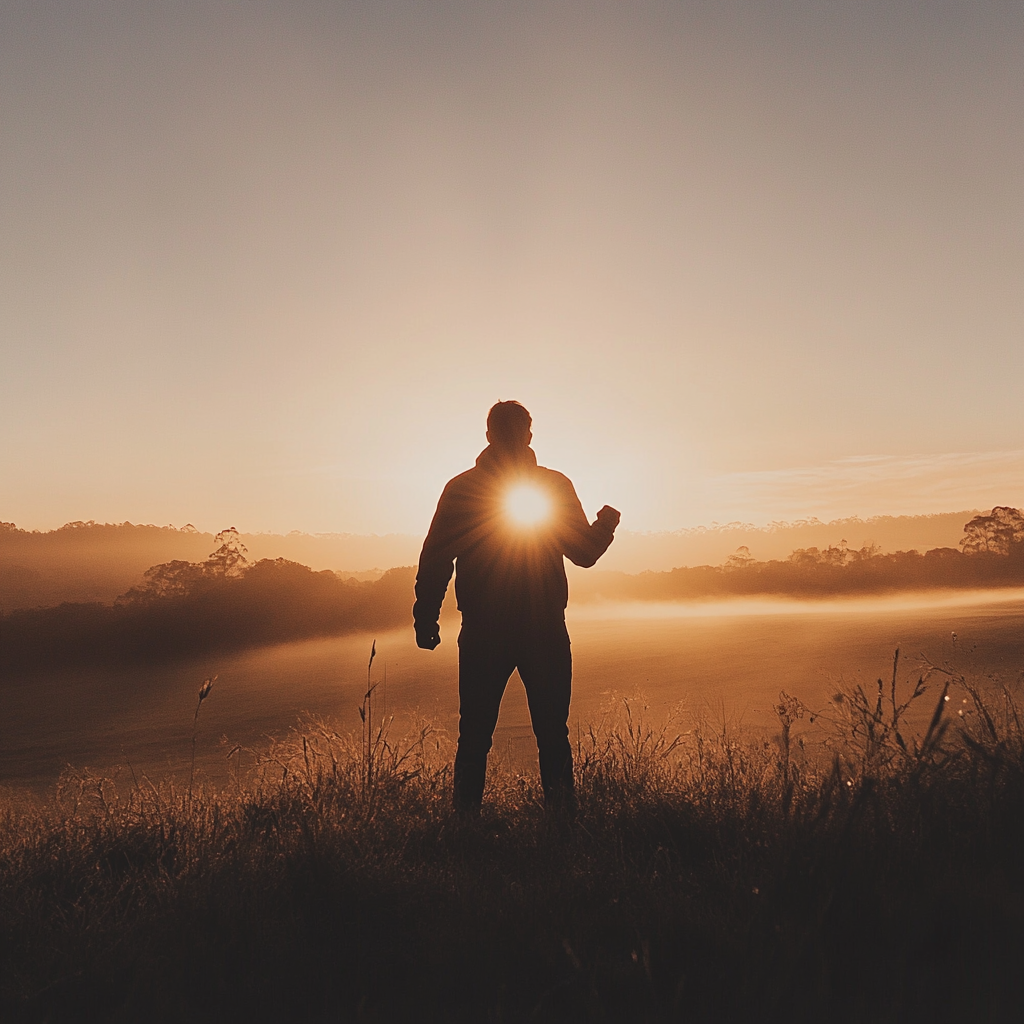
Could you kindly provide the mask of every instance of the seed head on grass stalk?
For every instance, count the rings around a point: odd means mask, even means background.
[[[197,721],[199,711],[203,701],[207,698],[212,689],[212,687],[218,676],[215,675],[204,680],[200,688],[198,695],[198,700],[196,710],[194,716],[194,726]]]
[[[188,791],[188,801],[191,808],[194,774],[198,716],[202,703],[209,695],[218,676],[217,674],[204,680],[199,690],[196,709],[194,714],[191,757],[190,776]]]
[[[367,669],[367,688],[359,712],[362,725],[363,740],[362,745],[364,786],[368,788],[372,775],[372,695],[377,684],[371,684],[371,674],[372,664],[376,654],[375,638],[372,643]]]
[[[373,690],[375,687],[371,686],[370,679],[372,664],[376,654],[375,638],[372,643],[370,655],[367,670],[367,689],[359,710],[361,721],[365,724],[367,720],[367,713]]]

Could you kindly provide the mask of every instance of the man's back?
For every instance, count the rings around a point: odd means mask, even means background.
[[[464,620],[485,622],[545,620],[563,617],[568,595],[563,556],[584,567],[592,566],[611,543],[614,524],[608,516],[590,525],[570,480],[556,471],[537,466],[535,454],[527,445],[506,452],[491,445],[481,453],[474,468],[452,479],[444,489],[421,554],[414,614],[417,621],[435,621],[456,561],[456,594]],[[526,488],[534,492],[539,515],[536,522],[518,522],[509,504],[515,492]]]

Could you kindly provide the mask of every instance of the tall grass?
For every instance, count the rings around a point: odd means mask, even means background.
[[[450,740],[426,724],[399,742],[383,718],[353,736],[312,718],[283,741],[251,755],[252,767],[221,792],[190,778],[188,800],[169,782],[67,775],[47,809],[5,809],[0,856],[0,1017],[6,1021],[52,1020],[717,1021],[1011,1020],[1024,999],[1024,887],[1019,870],[1024,824],[1024,733],[1016,689],[980,685],[948,666],[928,666],[901,683],[898,658],[878,693],[848,687],[820,710],[780,694],[778,735],[743,735],[701,720],[655,722],[639,699],[575,737],[579,810],[575,823],[544,812],[538,779],[499,762],[493,768],[480,822],[467,822],[450,812]]]

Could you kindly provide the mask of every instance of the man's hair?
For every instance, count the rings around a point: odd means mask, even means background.
[[[487,427],[492,443],[502,445],[528,444],[527,438],[532,426],[532,417],[525,407],[516,401],[499,401],[490,409],[487,419]]]

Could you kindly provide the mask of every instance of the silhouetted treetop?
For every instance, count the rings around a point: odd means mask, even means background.
[[[240,534],[234,526],[216,534],[215,541],[219,546],[209,557],[204,564],[206,571],[212,575],[233,578],[241,576],[249,565],[248,550],[242,542]]]
[[[788,561],[797,565],[813,566],[813,565],[841,567],[872,559],[881,553],[877,545],[871,544],[858,549],[850,549],[847,542],[844,538],[838,545],[831,545],[823,550],[813,547],[793,551],[789,557]]]
[[[221,579],[240,579],[251,566],[246,548],[237,529],[231,527],[215,535],[215,541],[219,546],[204,562],[194,563],[183,560],[174,560],[149,567],[143,575],[143,583],[116,598],[116,605],[147,603],[173,597],[182,597],[194,594],[210,581]]]
[[[729,570],[741,569],[753,564],[756,560],[751,554],[748,545],[741,545],[737,549],[727,560],[724,567]]]
[[[1024,515],[1019,509],[1003,506],[997,506],[987,515],[977,515],[964,526],[965,535],[960,544],[964,554],[975,554],[983,552],[989,552],[1001,555],[1010,555],[1013,550],[1024,544]]]
[[[153,566],[143,573],[144,582],[116,598],[116,605],[147,603],[177,596],[185,596],[194,592],[205,578],[204,563],[192,563],[185,560],[174,560]]]

